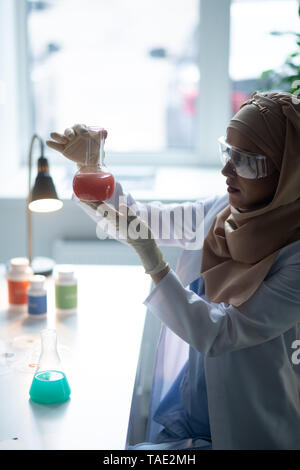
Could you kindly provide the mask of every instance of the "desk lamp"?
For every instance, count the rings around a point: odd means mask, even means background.
[[[32,138],[28,157],[29,179],[29,186],[27,204],[27,231],[28,253],[28,257],[35,274],[51,275],[55,262],[49,258],[39,257],[32,259],[32,212],[41,213],[53,212],[61,209],[63,205],[62,201],[58,199],[57,193],[52,179],[49,173],[49,168],[48,161],[44,156],[44,144],[42,139],[35,133]],[[32,158],[33,149],[35,141],[39,141],[40,145],[40,156],[37,163],[38,173],[33,188],[31,188]]]

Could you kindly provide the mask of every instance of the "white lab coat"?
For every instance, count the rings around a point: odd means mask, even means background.
[[[203,355],[207,393],[212,449],[300,449],[300,356],[294,348],[300,349],[300,240],[283,248],[276,257],[266,278],[254,295],[238,308],[224,303],[209,302],[205,297],[196,295],[187,286],[200,276],[202,250],[186,250],[182,241],[172,238],[168,241],[158,239],[158,244],[182,246],[184,250],[179,258],[175,272],[171,270],[153,289],[144,303],[165,325],[161,333],[154,380],[159,371],[160,378],[158,390],[153,391],[150,419],[150,428],[153,414],[160,401],[167,393],[189,356],[189,346]],[[205,237],[216,214],[228,204],[228,194],[201,201],[190,203],[195,211],[204,206],[204,235]],[[154,207],[161,213],[175,206],[157,203],[139,204],[128,194],[126,202],[147,210]],[[116,208],[119,195],[124,193],[118,183],[114,194],[110,201]],[[95,221],[99,220],[89,208],[81,206]],[[173,234],[177,227],[172,227]]]

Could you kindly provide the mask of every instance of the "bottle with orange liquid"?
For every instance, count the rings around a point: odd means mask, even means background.
[[[86,159],[85,163],[75,175],[73,181],[73,190],[76,196],[82,201],[95,202],[102,202],[111,198],[115,188],[115,180],[112,174],[108,170],[103,161],[104,153],[104,147],[105,137],[104,128],[89,127],[89,132],[87,136],[87,142]]]
[[[10,266],[7,274],[8,290],[8,295],[9,309],[10,311],[22,313],[27,312],[28,305],[27,298],[27,290],[29,287],[30,282],[29,280],[33,273],[32,269],[29,265],[29,260],[26,258],[14,258],[10,260]]]

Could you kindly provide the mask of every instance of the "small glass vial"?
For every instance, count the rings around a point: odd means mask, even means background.
[[[29,260],[26,258],[14,258],[10,260],[10,266],[7,274],[8,290],[8,294],[9,310],[13,312],[23,313],[27,311],[27,290],[29,286],[29,278],[33,275],[33,271],[29,264]]]
[[[71,315],[77,313],[77,280],[74,275],[74,271],[70,269],[63,269],[58,271],[58,275],[55,281],[55,291],[56,313],[64,315]]]
[[[30,278],[30,286],[27,292],[28,304],[28,315],[33,318],[45,318],[47,314],[47,292],[44,286],[45,280],[45,276],[40,275],[36,275]]]

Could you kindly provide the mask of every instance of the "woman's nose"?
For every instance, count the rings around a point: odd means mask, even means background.
[[[237,175],[236,174],[235,168],[234,165],[229,161],[227,161],[227,162],[221,171],[221,173],[225,176]]]

